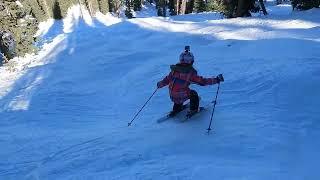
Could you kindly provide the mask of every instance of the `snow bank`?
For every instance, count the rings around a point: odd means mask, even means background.
[[[75,27],[78,23],[80,18],[82,18],[86,24],[90,26],[94,26],[92,18],[90,14],[87,9],[83,6],[77,5],[75,5],[70,8],[69,9],[67,15],[63,20],[64,24],[64,28],[63,29],[64,33],[69,33],[73,31]]]
[[[124,21],[120,18],[115,17],[111,14],[110,13],[106,14],[102,14],[101,12],[97,12],[95,16],[96,19],[100,22],[107,26],[110,26],[121,22]]]
[[[56,55],[63,49],[66,47],[63,44],[66,37],[65,35],[60,35],[55,38],[50,43],[44,44],[41,51],[37,54],[28,54],[24,57],[17,57],[13,59],[7,64],[2,67],[0,67],[0,85],[1,83],[0,90],[0,100],[9,92],[11,91],[15,82],[16,81],[27,73],[29,68],[30,68],[46,64],[50,62],[54,57]],[[27,103],[14,103],[16,104],[20,104],[18,108],[17,106],[11,104],[9,109],[13,109],[17,110],[21,108],[26,110],[27,106]],[[58,46],[60,46],[59,49],[61,49],[54,52],[50,52]],[[23,104],[25,105],[20,105]]]
[[[43,36],[47,33],[54,23],[54,19],[48,19],[48,20],[44,22],[40,22],[38,28],[40,29],[36,32],[35,37],[39,37]]]

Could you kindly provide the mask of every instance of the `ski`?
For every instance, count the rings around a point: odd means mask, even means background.
[[[169,113],[168,113],[163,117],[159,118],[157,121],[157,123],[161,123],[168,120],[172,118],[174,118],[183,111],[188,108],[189,108],[189,103],[184,105],[183,106],[183,107],[181,111],[177,113],[173,116],[169,116]]]

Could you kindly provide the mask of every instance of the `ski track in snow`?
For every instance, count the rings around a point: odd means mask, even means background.
[[[41,53],[21,62],[17,59],[12,62],[18,63],[16,72],[8,72],[8,67],[0,68],[1,77],[0,98],[0,179],[12,180],[21,179],[31,180],[38,179],[211,179],[242,179],[246,180],[279,179],[314,179],[320,175],[316,168],[319,160],[320,145],[316,139],[320,137],[319,129],[320,81],[320,50],[320,11],[316,9],[305,12],[284,13],[282,5],[269,10],[272,14],[267,17],[257,15],[251,18],[222,19],[219,15],[212,13],[194,14],[167,18],[144,17],[154,13],[149,10],[135,16],[139,18],[127,20],[99,14],[97,19],[90,19],[84,10],[84,22],[81,18],[76,5],[64,21],[49,22],[51,28],[39,31],[45,41]],[[167,88],[161,89],[154,97],[129,128],[127,124],[153,91],[157,81],[169,72],[169,65],[177,62],[179,53],[185,44],[190,44],[196,58],[195,65],[201,75],[214,76],[223,72],[226,81],[222,84],[213,121],[213,132],[209,136],[205,134],[209,122],[212,105],[204,112],[187,122],[179,123],[177,119],[157,125],[156,120],[167,112],[171,107]],[[202,100],[201,104],[208,104],[214,97],[217,86],[200,87],[192,85],[198,91]]]

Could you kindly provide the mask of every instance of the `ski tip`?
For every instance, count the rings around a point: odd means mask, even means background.
[[[128,126],[131,126],[131,123],[128,123]]]

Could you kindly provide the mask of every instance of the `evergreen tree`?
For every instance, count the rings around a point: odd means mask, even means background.
[[[319,8],[320,4],[320,0],[291,0],[291,2],[293,9],[304,10],[306,10],[311,9],[315,7],[315,8]]]
[[[175,8],[176,1],[175,3],[175,1],[177,0],[169,0],[168,6],[170,14],[171,15],[176,15],[177,14]]]
[[[98,0],[99,7],[99,11],[104,14],[107,14],[105,13],[109,12],[110,8],[109,7],[109,0]]]
[[[131,1],[130,0],[126,0],[125,2],[126,6],[125,13],[126,17],[130,19],[130,18],[134,18],[133,17],[131,10]]]
[[[114,12],[114,0],[108,0],[109,10],[109,12]]]
[[[195,0],[189,0],[186,5],[187,7],[186,8],[186,12],[184,13],[188,14],[193,12],[194,10]],[[205,9],[204,10],[205,12]]]
[[[255,4],[255,0],[209,0],[209,2],[207,6],[207,10],[211,11],[213,11],[211,10],[220,12],[228,18],[239,17],[246,17],[251,16],[251,11],[255,11],[257,8]],[[264,6],[263,1],[264,0],[259,0],[259,2],[264,14],[267,15],[267,12]]]
[[[119,17],[120,16],[120,12],[122,5],[122,1],[120,0],[109,0],[109,12],[114,13]]]
[[[194,11],[197,12],[197,13],[206,11],[206,5],[204,0],[195,0],[194,3]]]
[[[215,11],[220,12],[226,16],[227,17],[232,17],[235,7],[235,3],[237,0],[224,1],[216,0],[208,0],[207,6],[206,7],[207,11]]]
[[[282,0],[276,0],[276,3],[277,5],[282,4]]]
[[[160,16],[166,17],[166,0],[157,0],[156,3],[157,11],[157,15]]]
[[[142,1],[140,0],[133,0],[133,10],[136,11],[140,11],[142,7],[141,5]]]

